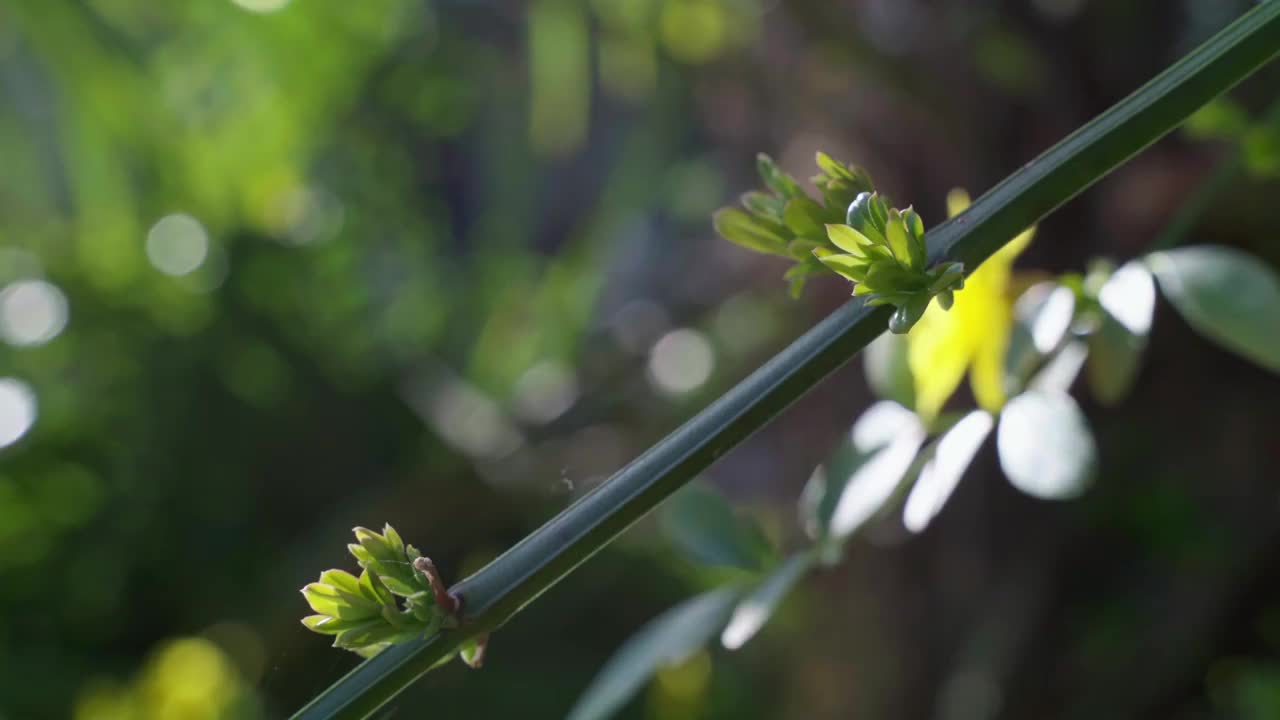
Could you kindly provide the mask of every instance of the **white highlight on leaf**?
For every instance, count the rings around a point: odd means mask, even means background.
[[[739,603],[721,637],[721,642],[726,649],[735,650],[741,647],[756,634],[773,614],[778,605],[811,567],[814,561],[812,554],[807,552],[793,556],[771,573]]]
[[[1099,292],[1099,302],[1106,311],[1134,335],[1144,336],[1150,332],[1156,299],[1154,279],[1142,262],[1132,261],[1123,266],[1110,277]]]
[[[983,410],[976,410],[969,413],[951,428],[939,441],[935,454],[924,467],[906,502],[903,519],[908,530],[917,533],[923,531],[942,509],[994,426],[994,419],[991,414]]]
[[[851,438],[855,447],[859,452],[868,453],[888,444],[905,429],[919,422],[915,414],[898,403],[890,400],[882,400],[873,404],[856,420],[851,433]]]
[[[997,434],[997,447],[1002,468],[1012,484],[1027,494],[1044,499],[1065,499],[1080,495],[1091,478],[1096,460],[1096,445],[1083,414],[1072,398],[1064,392],[1044,391],[1030,391],[1012,399],[1002,411]]]
[[[1073,341],[1062,347],[1059,351],[1031,381],[1028,385],[1029,390],[1066,392],[1075,381],[1084,365],[1088,355],[1087,347],[1083,342]]]
[[[1034,320],[1031,330],[1034,347],[1042,354],[1047,354],[1057,347],[1070,328],[1075,306],[1075,295],[1071,289],[1063,286],[1057,286],[1050,291]]]
[[[926,437],[926,431],[914,415],[907,411],[911,421],[895,435],[892,441],[855,471],[844,488],[833,512],[830,527],[832,538],[843,539],[850,535],[876,514],[893,493],[909,469]]]

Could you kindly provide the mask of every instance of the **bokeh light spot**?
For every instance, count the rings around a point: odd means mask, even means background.
[[[14,346],[37,346],[48,342],[58,335],[66,326],[68,313],[66,297],[58,287],[42,280],[24,280],[13,283],[0,291],[0,338]]]
[[[562,414],[571,407],[578,397],[578,385],[576,377],[571,369],[560,363],[552,361],[546,361],[538,364],[527,370],[515,385],[513,401],[514,409],[521,418],[532,422],[543,423],[549,422]]]
[[[281,10],[289,4],[290,0],[232,0],[233,3],[251,12],[260,13],[268,13]]]
[[[703,334],[695,330],[685,328],[672,331],[663,336],[651,349],[649,361],[649,373],[652,383],[663,392],[670,394],[680,394],[692,391],[703,385],[709,378],[714,367],[715,358],[712,346]]]
[[[175,277],[189,274],[199,268],[209,255],[209,243],[207,231],[199,221],[187,214],[178,213],[165,216],[154,224],[148,233],[146,241],[147,256],[154,267],[161,272]]]
[[[9,446],[24,436],[37,418],[37,400],[34,392],[28,384],[13,378],[0,378],[0,449]]]

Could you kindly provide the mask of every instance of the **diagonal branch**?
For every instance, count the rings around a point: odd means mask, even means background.
[[[857,298],[841,307],[707,408],[474,575],[451,589],[465,600],[463,625],[422,640],[392,647],[350,672],[295,715],[295,720],[365,719],[468,639],[497,628],[679,488],[762,427],[885,330],[891,308],[868,308]],[[956,260],[973,270],[1006,241],[1076,195],[1179,124],[1202,105],[1236,84],[1280,53],[1280,0],[1265,1],[1140,89],[1019,170],[974,203],[968,211],[931,231],[927,236],[932,261]]]

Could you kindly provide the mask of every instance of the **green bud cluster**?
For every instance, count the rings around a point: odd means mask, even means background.
[[[894,333],[905,333],[917,322],[935,296],[944,309],[950,309],[954,291],[963,288],[963,265],[948,261],[929,268],[922,220],[912,208],[894,209],[873,187],[870,177],[863,169],[835,161],[824,153],[817,153],[817,164],[823,172],[811,179],[821,194],[821,203],[813,199],[766,155],[758,156],[758,170],[769,192],[749,192],[742,196],[742,208],[721,208],[713,220],[718,233],[727,239],[752,250],[789,258],[797,262],[786,274],[793,297],[798,296],[810,274],[828,269],[855,283],[854,295],[874,295],[868,302],[873,305],[891,304],[897,308],[888,326]]]
[[[315,614],[304,618],[302,624],[314,632],[334,636],[334,647],[347,649],[369,658],[390,645],[421,637],[456,621],[452,614],[441,607],[438,598],[443,590],[433,586],[433,579],[419,569],[421,553],[411,545],[406,545],[391,525],[386,525],[382,534],[360,527],[353,529],[357,542],[347,546],[362,568],[359,578],[342,570],[331,569],[321,573],[319,580],[303,587],[301,592]]]

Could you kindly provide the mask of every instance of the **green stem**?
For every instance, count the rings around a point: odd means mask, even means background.
[[[885,330],[891,308],[868,308],[857,298],[837,310],[699,414],[474,575],[452,588],[464,598],[464,625],[423,640],[392,647],[350,672],[295,715],[296,720],[367,718],[470,637],[496,629],[662,501],[772,419]],[[932,260],[960,260],[972,271],[1004,243],[1184,121],[1194,111],[1256,70],[1280,51],[1280,0],[1271,0],[1255,8],[1139,90],[1019,170],[974,203],[968,211],[928,233]]]

